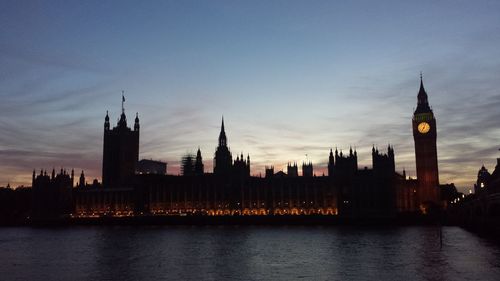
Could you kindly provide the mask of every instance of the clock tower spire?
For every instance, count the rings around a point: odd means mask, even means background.
[[[417,107],[412,118],[413,132],[415,147],[416,167],[417,173],[418,187],[417,192],[420,208],[423,213],[427,213],[432,209],[440,206],[439,180],[438,171],[437,150],[436,141],[437,137],[436,120],[432,110],[428,102],[428,97],[423,84],[422,73],[421,75],[420,88],[417,97]]]

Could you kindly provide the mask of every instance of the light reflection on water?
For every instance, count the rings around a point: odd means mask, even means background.
[[[231,226],[139,227],[97,227],[48,228],[0,228],[0,280],[7,280],[500,280],[500,246],[457,227],[443,227],[443,245],[441,249],[437,227],[376,228],[370,227]]]

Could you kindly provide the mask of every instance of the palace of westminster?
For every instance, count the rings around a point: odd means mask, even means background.
[[[421,79],[420,88],[417,97],[417,106],[412,119],[417,175],[417,179],[407,178],[404,172],[400,174],[395,171],[394,149],[390,146],[384,152],[372,147],[372,169],[358,169],[357,152],[350,149],[349,154],[330,150],[328,157],[328,175],[314,176],[312,162],[301,164],[302,173],[299,177],[298,164],[288,164],[286,172],[275,172],[273,167],[266,167],[264,178],[250,175],[250,156],[237,155],[235,160],[229,149],[223,119],[213,162],[213,174],[205,171],[200,149],[196,155],[187,155],[182,160],[182,175],[166,175],[166,163],[149,160],[139,160],[139,119],[136,114],[133,128],[128,127],[122,99],[122,112],[116,126],[112,127],[107,113],[105,118],[103,148],[102,183],[95,181],[91,184],[86,184],[83,170],[76,183],[74,172],[59,171],[49,174],[45,171],[33,172],[33,217],[74,216],[79,217],[197,215],[203,216],[234,215],[332,215],[359,217],[390,217],[402,212],[425,213],[447,206],[440,193],[436,144],[436,121]]]

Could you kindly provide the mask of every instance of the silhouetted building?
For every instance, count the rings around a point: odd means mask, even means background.
[[[447,197],[443,199],[448,200],[450,216],[462,223],[468,225],[494,231],[498,227],[498,223],[500,216],[500,158],[497,158],[497,164],[493,172],[490,174],[484,165],[479,169],[477,178],[474,186],[475,192],[467,196],[464,194],[458,193],[456,197]]]
[[[328,164],[328,175],[329,177],[333,177],[335,166],[335,160],[332,149],[330,149],[329,159]]]
[[[418,181],[415,179],[410,178],[406,178],[406,174],[404,170],[402,175],[397,174],[396,181],[396,186],[395,190],[396,196],[396,210],[401,213],[406,212],[415,212],[419,210],[419,207],[417,195]]]
[[[500,193],[500,158],[497,158],[497,163],[493,172],[489,173],[488,169],[483,165],[479,170],[477,176],[476,182],[474,185],[474,192],[478,198],[488,196],[494,194]],[[499,206],[500,209],[500,203]]]
[[[352,189],[353,181],[358,172],[357,153],[350,148],[350,154],[345,156],[341,150],[339,154],[337,147],[335,153],[335,159],[332,171],[333,175],[332,180],[333,184],[338,188],[339,196],[339,204],[340,212],[342,213],[351,214],[352,198]]]
[[[500,179],[500,158],[497,158],[497,163],[493,172],[491,175],[491,176],[490,180],[496,181]]]
[[[417,97],[418,101],[417,106],[412,119],[415,148],[416,165],[418,185],[417,193],[421,210],[426,213],[428,208],[438,207],[440,204],[438,166],[436,140],[437,135],[436,120],[432,110],[429,105],[428,101],[428,97],[423,85],[422,76],[421,78],[420,89]]]
[[[143,159],[138,162],[137,167],[137,173],[142,174],[154,174],[165,175],[167,170],[167,163],[159,161],[144,159]]]
[[[302,164],[302,177],[299,177],[297,163],[288,163],[286,174],[282,171],[274,172],[274,166],[265,167],[265,178],[251,176],[250,156],[238,155],[234,161],[229,149],[223,119],[215,153],[213,174],[205,174],[200,148],[195,156],[190,154],[183,157],[181,163],[182,177],[148,172],[154,169],[141,169],[137,161],[139,142],[139,120],[136,116],[134,131],[128,128],[122,103],[122,114],[116,127],[111,130],[107,114],[104,129],[103,173],[103,188],[96,182],[91,185],[86,184],[83,170],[78,185],[73,191],[75,216],[177,215],[195,214],[206,215],[338,215],[360,217],[390,217],[399,212],[414,212],[422,205],[424,213],[431,205],[439,203],[438,190],[435,118],[428,104],[422,80],[417,105],[413,118],[413,124],[418,180],[407,178],[405,170],[401,175],[395,171],[395,149],[389,145],[386,153],[382,153],[374,146],[372,150],[372,168],[358,169],[357,151],[350,148],[348,153],[330,150],[328,157],[328,176],[314,176],[312,162]],[[64,171],[56,177],[54,171],[52,178],[43,173],[38,176],[33,175],[34,196],[39,197],[35,210],[46,208],[48,213],[67,212],[64,206],[66,190],[71,192],[74,176],[68,177]],[[488,179],[481,176],[486,187],[500,186],[500,170],[499,165]]]
[[[441,198],[440,199],[446,204],[458,198],[462,197],[463,194],[457,191],[456,187],[455,187],[454,183],[449,183],[451,184],[444,184],[440,185],[440,194]]]
[[[170,215],[178,214],[227,215],[309,215],[315,214],[332,215],[339,214],[358,217],[393,216],[396,211],[409,211],[414,205],[411,191],[415,181],[406,181],[405,177],[395,173],[394,150],[390,145],[386,154],[379,153],[375,146],[372,151],[373,169],[357,170],[357,152],[350,148],[347,156],[337,150],[329,153],[329,176],[315,177],[313,173],[313,166],[311,162],[302,164],[302,177],[298,177],[298,168],[296,163],[287,163],[287,174],[280,171],[274,175],[274,167],[266,167],[266,178],[250,176],[250,155],[245,158],[242,152],[231,164],[226,161],[232,157],[229,151],[223,124],[219,138],[219,144],[214,161],[220,169],[214,167],[215,174],[202,174],[201,150],[197,150],[197,155],[187,155],[183,158],[181,168],[183,176],[173,176],[143,173],[135,175],[130,185],[112,189],[102,189],[97,186],[78,187],[74,190],[76,216],[126,216],[136,214]]]
[[[274,166],[265,166],[265,178],[270,178],[274,177]]]
[[[477,194],[481,193],[481,192],[487,188],[491,175],[485,167],[484,164],[478,172],[478,174],[476,182],[474,186],[474,193]]]
[[[32,215],[34,219],[43,218],[54,218],[65,214],[69,214],[73,211],[72,190],[74,179],[74,172],[72,171],[70,176],[65,170],[61,169],[60,173],[56,175],[55,170],[53,170],[51,176],[47,175],[47,171],[40,171],[40,174],[36,176],[34,170],[33,175],[32,196],[33,194],[33,208]]]
[[[109,114],[106,114],[104,126],[104,131],[102,177],[102,183],[105,188],[116,188],[128,184],[134,175],[136,171],[139,153],[139,119],[137,113],[133,130],[127,127],[127,120],[123,104],[125,99],[122,95],[122,112],[116,127],[110,130]]]
[[[389,145],[387,149],[387,154],[379,153],[378,149],[372,148],[372,167],[371,176],[368,169],[358,171],[354,186],[359,188],[352,195],[353,207],[358,214],[362,216],[372,215],[387,216],[393,215],[396,211],[397,206],[396,201],[396,187],[397,175],[395,170],[394,149]],[[364,177],[369,178],[362,180]]]
[[[79,179],[79,184],[78,182],[77,187],[84,187],[86,186],[86,182],[84,172],[82,169]]]
[[[335,161],[333,164],[333,173],[335,178],[337,182],[349,182],[350,178],[354,177],[358,169],[357,152],[352,150],[350,147],[350,152],[348,156],[344,155],[342,151],[340,151],[340,155],[337,149],[335,151]]]
[[[388,147],[387,154],[383,154],[379,153],[378,149],[372,148],[372,156],[373,170],[377,171],[377,176],[382,177],[392,177],[395,172],[395,168],[394,149],[389,145]]]
[[[237,156],[237,158],[234,162],[233,167],[233,176],[244,177],[249,177],[250,175],[250,157],[248,154],[246,161],[244,158],[243,153],[241,153],[241,156]]]
[[[21,186],[14,189],[10,188],[10,184],[7,184],[7,187],[0,187],[0,225],[12,225],[20,224],[24,223],[24,220],[32,215],[32,206],[33,196],[31,187],[25,187]]]

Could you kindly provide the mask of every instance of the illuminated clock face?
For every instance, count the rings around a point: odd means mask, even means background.
[[[430,129],[430,125],[426,122],[422,122],[418,124],[418,131],[423,134],[428,133]]]

